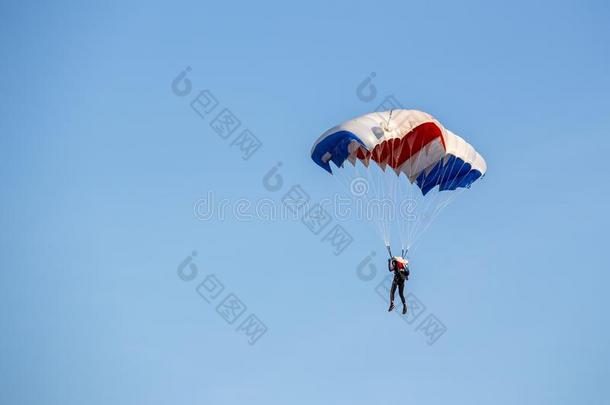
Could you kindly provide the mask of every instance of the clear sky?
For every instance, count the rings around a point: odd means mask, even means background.
[[[607,158],[610,151],[610,6],[604,1],[314,2],[279,2],[81,2],[4,2],[0,7],[1,80],[0,147],[2,198],[0,205],[0,402],[8,404],[438,404],[609,404],[610,361]],[[383,244],[367,223],[335,220],[316,236],[300,220],[247,217],[247,204],[263,200],[281,207],[283,197],[297,184],[315,201],[333,194],[338,185],[308,158],[312,142],[328,127],[373,110],[390,94],[405,107],[428,111],[471,143],[487,158],[488,174],[446,209],[425,235],[414,257],[407,289],[422,305],[407,320],[386,312],[384,298],[385,256]],[[212,127],[214,117],[227,107],[241,124],[225,141]],[[339,223],[354,240],[338,256],[325,234]],[[223,217],[204,218],[202,203],[210,195],[233,206]],[[238,136],[247,128],[263,145],[245,161]],[[357,87],[373,73],[374,93],[358,97]],[[187,66],[190,86],[171,83]],[[223,304],[238,303],[229,314]],[[263,179],[279,161],[279,170]],[[240,219],[231,211],[240,205]]]

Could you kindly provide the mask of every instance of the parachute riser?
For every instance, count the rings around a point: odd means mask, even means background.
[[[389,257],[392,258],[392,256],[391,249],[389,245],[386,245],[386,248],[389,254]]]

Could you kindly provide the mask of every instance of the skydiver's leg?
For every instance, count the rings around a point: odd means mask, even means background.
[[[392,284],[390,292],[390,303],[393,303],[397,286],[397,285],[396,281],[393,281]]]
[[[407,312],[407,306],[406,301],[404,295],[404,281],[399,284],[399,293],[403,306],[402,314],[406,314]]]
[[[396,289],[397,285],[396,281],[393,281],[392,284],[390,292],[390,305],[388,311],[392,311],[394,308],[394,302],[393,304]]]
[[[404,285],[405,285],[404,281],[398,284],[399,294],[400,297],[403,304],[404,306],[406,302],[404,295]]]

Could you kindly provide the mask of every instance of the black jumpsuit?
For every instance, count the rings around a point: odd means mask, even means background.
[[[393,303],[396,289],[398,287],[400,297],[404,306],[406,302],[404,295],[404,288],[405,280],[407,280],[410,273],[408,267],[403,268],[405,269],[395,269],[397,270],[390,269],[390,271],[394,271],[394,276],[391,288],[390,295],[390,302]]]

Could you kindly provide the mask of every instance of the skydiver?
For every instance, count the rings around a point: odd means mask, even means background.
[[[408,278],[410,273],[407,260],[401,257],[394,256],[388,259],[388,267],[390,272],[394,272],[394,276],[390,293],[390,304],[388,312],[392,311],[395,307],[394,302],[394,298],[396,289],[398,286],[399,293],[403,306],[402,314],[407,314],[407,306],[404,294],[404,286],[405,282]]]

